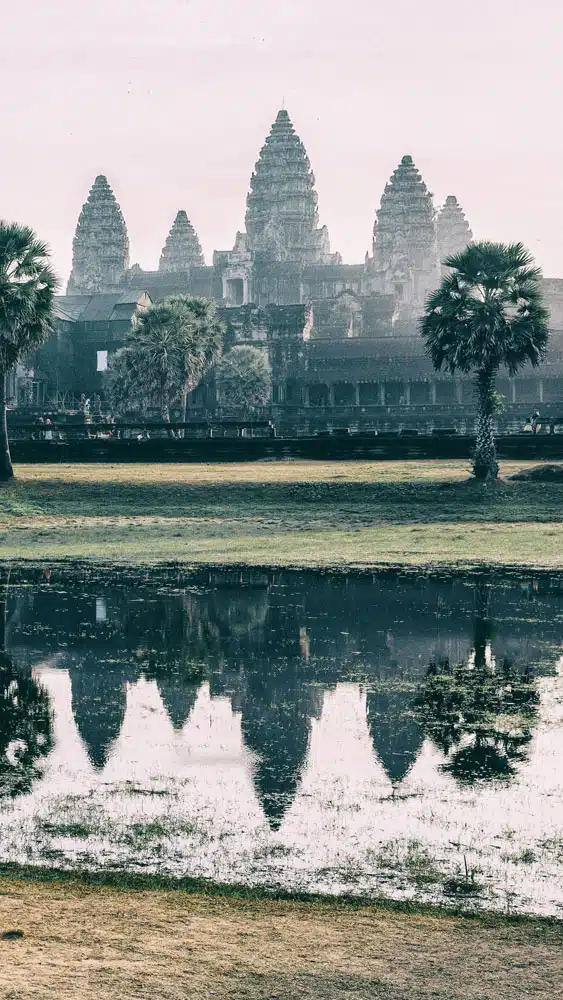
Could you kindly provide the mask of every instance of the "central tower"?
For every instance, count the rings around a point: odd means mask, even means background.
[[[246,243],[248,251],[266,252],[271,259],[279,261],[293,261],[305,264],[319,264],[332,263],[337,255],[331,255],[328,231],[326,227],[318,228],[317,194],[315,190],[315,178],[304,145],[296,134],[286,109],[281,109],[262,148],[250,181],[245,221],[247,238]]]

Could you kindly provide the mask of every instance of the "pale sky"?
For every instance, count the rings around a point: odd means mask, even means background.
[[[131,243],[131,262],[156,269],[160,251],[177,210],[184,207],[198,232],[208,264],[214,249],[231,249],[236,230],[244,227],[245,197],[255,160],[283,99],[316,173],[321,224],[328,224],[333,250],[342,252],[345,263],[360,262],[371,245],[372,222],[385,184],[403,154],[410,153],[439,205],[450,192],[458,197],[477,238],[524,241],[548,277],[563,276],[563,5],[560,0],[411,0],[282,0],[274,5],[263,0],[57,0],[3,4],[0,40],[0,217],[30,224],[52,246],[55,265],[65,283],[71,264],[71,243],[79,212],[97,173],[106,174],[125,215]]]

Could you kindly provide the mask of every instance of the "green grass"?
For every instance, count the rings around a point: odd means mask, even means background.
[[[3,559],[70,559],[109,560],[123,564],[177,562],[189,565],[237,565],[326,568],[399,566],[468,567],[483,565],[560,569],[563,565],[563,484],[504,481],[489,488],[473,481],[464,462],[282,462],[222,465],[37,465],[16,467],[16,481],[0,489],[0,552]],[[526,463],[505,463],[504,476],[523,468]]]

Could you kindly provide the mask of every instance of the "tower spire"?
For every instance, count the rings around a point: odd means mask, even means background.
[[[72,269],[67,288],[67,294],[90,294],[113,291],[118,287],[129,265],[129,240],[123,215],[105,175],[98,175],[81,210],[73,243],[73,258]]]
[[[411,155],[404,155],[384,190],[374,226],[373,257],[374,270],[380,274],[381,292],[394,295],[406,305],[421,307],[427,293],[436,286],[438,278],[438,261],[435,213],[432,197],[415,166]]]
[[[204,266],[204,257],[198,236],[185,211],[179,210],[172,227],[168,235],[160,257],[159,271],[171,273],[184,272],[188,270],[193,266]]]
[[[437,232],[439,259],[443,274],[448,271],[443,262],[451,256],[464,250],[473,238],[473,234],[455,195],[449,195],[446,200],[438,216],[437,223]]]
[[[277,260],[291,260],[309,263],[328,263],[330,259],[330,245],[326,227],[318,228],[317,196],[314,176],[304,145],[296,133],[283,100],[283,107],[279,111],[263,146],[250,181],[250,190],[247,197],[246,228],[249,250],[266,251]]]

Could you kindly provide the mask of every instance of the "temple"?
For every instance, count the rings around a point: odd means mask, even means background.
[[[17,402],[40,403],[103,391],[103,371],[109,354],[123,344],[126,332],[138,311],[174,293],[213,298],[218,304],[228,332],[228,343],[251,343],[268,353],[273,375],[271,413],[281,430],[327,431],[339,427],[378,430],[470,428],[474,417],[474,388],[469,380],[435,373],[426,355],[418,326],[426,297],[446,274],[445,260],[466,247],[474,236],[457,198],[450,194],[439,211],[411,155],[404,155],[384,188],[374,222],[366,213],[366,236],[373,225],[371,252],[359,263],[347,264],[331,249],[327,227],[320,224],[315,179],[307,152],[284,108],[278,114],[262,146],[250,178],[243,232],[237,232],[231,250],[215,250],[211,263],[205,263],[199,236],[184,210],[178,212],[154,270],[129,265],[129,242],[124,218],[106,178],[98,175],[80,214],[73,246],[73,263],[66,296],[58,297],[58,337],[34,359],[29,369],[12,376],[8,389]],[[498,387],[505,400],[503,423],[521,422],[532,408],[558,417],[563,411],[563,279],[543,280],[552,332],[548,357],[540,370],[525,369],[515,380],[502,372]],[[211,379],[192,394],[192,412],[216,410],[220,404]]]

